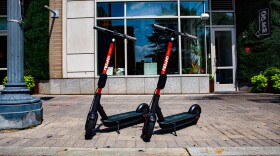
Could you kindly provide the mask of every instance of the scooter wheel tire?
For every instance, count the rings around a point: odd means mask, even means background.
[[[193,104],[190,108],[188,112],[188,113],[197,115],[195,116],[195,120],[194,120],[193,124],[196,124],[198,121],[200,117],[201,111],[201,107],[197,104]]]
[[[149,121],[146,123],[145,124],[143,128],[141,138],[144,140],[142,141],[149,142],[153,134],[154,129],[155,125],[155,122],[151,122]]]
[[[88,118],[87,123],[85,127],[85,139],[88,140],[92,139],[95,134],[96,134],[95,129],[96,124],[97,120],[98,119],[92,120],[93,119],[89,119]]]
[[[149,108],[148,104],[144,103],[142,103],[137,107],[136,111],[137,113],[141,113],[145,114],[149,113]]]

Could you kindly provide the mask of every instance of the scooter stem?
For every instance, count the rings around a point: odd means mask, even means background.
[[[110,46],[108,51],[105,63],[102,74],[106,74],[107,72],[111,57],[113,49],[114,49],[115,41],[115,40],[113,37],[111,43],[110,41]],[[97,91],[98,94],[101,94],[102,90],[102,88],[98,88]]]
[[[167,67],[171,52],[173,44],[174,39],[175,38],[171,37],[168,43],[167,51],[166,52],[165,57],[162,68],[161,73],[161,75],[165,75],[166,73]],[[161,90],[160,88],[156,88],[155,94],[158,95],[160,95],[160,90]]]

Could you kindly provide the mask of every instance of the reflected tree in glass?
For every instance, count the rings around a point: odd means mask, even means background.
[[[167,48],[167,44],[170,38],[170,34],[167,33],[157,29],[153,28],[153,33],[149,36],[147,36],[149,42],[151,43],[150,48],[153,49],[153,53],[150,54],[145,56],[147,58],[152,58],[153,62],[157,62],[158,64],[158,74],[160,73],[162,65],[163,65],[163,61]],[[178,69],[179,65],[178,54],[178,43],[177,36],[173,36],[175,37],[175,40],[173,44],[173,48],[172,48],[168,66],[167,70],[167,74],[179,74]],[[164,21],[160,20],[156,20],[156,24],[167,27],[171,29],[177,30],[178,28],[177,22],[174,20]]]

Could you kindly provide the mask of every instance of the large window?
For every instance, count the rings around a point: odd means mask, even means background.
[[[128,35],[133,35],[134,33],[137,40],[135,43],[135,54],[128,53],[128,57],[130,61],[128,64],[128,75],[156,75],[160,73],[164,58],[167,47],[167,43],[170,37],[162,31],[154,29],[153,24],[159,24],[173,29],[177,29],[177,19],[137,19],[135,20],[128,20],[127,25],[128,29],[134,30],[134,32],[129,32]],[[178,56],[178,47],[177,40],[175,40],[170,58],[169,64],[168,65],[168,69],[167,74],[179,74],[178,61],[179,63]],[[127,49],[133,49],[132,47]]]
[[[201,74],[205,73],[206,64],[205,45],[205,30],[204,21],[201,21],[200,16],[205,10],[205,1],[180,1],[179,3],[176,1],[153,1],[137,2],[133,1],[119,2],[107,2],[97,1],[97,16],[96,21],[97,25],[106,28],[130,35],[138,39],[135,41],[117,39],[116,44],[109,66],[108,75],[156,75],[160,74],[167,46],[170,36],[164,32],[153,27],[153,24],[157,24],[197,36],[199,40],[189,40],[182,37],[176,36],[171,53],[167,70],[167,74]],[[97,36],[97,57],[98,75],[102,72],[110,41],[113,37],[98,31]]]
[[[185,38],[182,38],[182,53],[181,51],[182,57],[182,73],[185,74],[201,74],[205,73],[206,69],[204,68],[206,67],[205,62],[206,64],[205,57],[205,31],[204,22],[198,19],[182,19],[181,22],[181,28],[183,32],[185,32],[196,35],[197,36],[197,40],[189,40]]]
[[[0,36],[0,85],[2,84],[2,80],[7,76],[7,37],[5,36],[1,36],[1,33]]]

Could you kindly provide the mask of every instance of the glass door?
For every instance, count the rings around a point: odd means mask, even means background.
[[[234,28],[213,28],[211,38],[212,36],[212,44],[211,48],[212,54],[212,75],[214,76],[215,86],[215,92],[220,91],[236,91],[235,80],[236,74],[235,76],[236,70],[236,57]]]
[[[3,83],[2,85],[3,80],[7,75],[7,36],[1,36],[1,33],[0,35],[0,90],[3,89]]]

